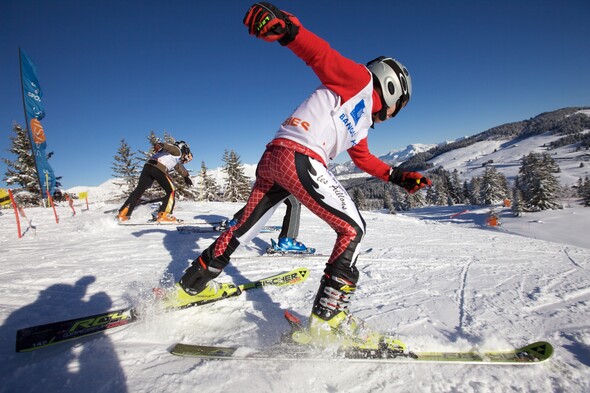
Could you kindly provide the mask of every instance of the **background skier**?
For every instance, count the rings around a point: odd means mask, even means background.
[[[283,220],[278,240],[274,249],[277,251],[288,252],[300,252],[308,250],[308,247],[303,243],[296,240],[299,234],[301,207],[301,203],[294,197],[291,195],[284,200],[286,207],[286,211]],[[240,218],[244,212],[245,206],[234,214],[232,220],[224,220],[218,230],[225,230],[232,226],[236,225]]]
[[[139,202],[141,197],[146,190],[151,187],[154,181],[158,183],[166,193],[162,200],[156,219],[159,223],[176,223],[181,222],[172,215],[175,202],[175,188],[171,179],[168,173],[173,170],[178,171],[183,177],[187,185],[192,186],[192,181],[187,170],[183,165],[191,161],[193,157],[188,144],[183,141],[179,141],[172,144],[161,142],[156,143],[154,147],[155,152],[143,167],[137,186],[131,193],[125,202],[119,210],[117,217],[118,221],[126,221],[130,219],[133,211]]]

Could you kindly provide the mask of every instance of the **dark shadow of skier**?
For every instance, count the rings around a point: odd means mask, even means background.
[[[167,227],[154,229],[149,229],[133,232],[132,235],[138,238],[148,234],[161,233],[164,235],[163,240],[163,244],[170,255],[170,261],[162,261],[162,265],[165,266],[159,285],[163,287],[169,287],[179,280],[185,270],[190,264],[195,257],[199,239],[202,239],[209,244],[220,232],[210,232],[182,234],[177,231],[174,226]]]
[[[99,334],[71,342],[62,343],[30,352],[15,353],[15,336],[18,329],[82,316],[109,310],[113,304],[110,298],[105,292],[93,294],[87,302],[83,300],[87,292],[88,286],[94,282],[95,278],[91,276],[84,276],[73,285],[63,284],[55,284],[40,292],[36,301],[13,312],[0,328],[0,364],[2,365],[0,375],[0,391],[13,392],[58,392],[106,391],[118,393],[128,392],[125,375],[111,341],[107,336]]]

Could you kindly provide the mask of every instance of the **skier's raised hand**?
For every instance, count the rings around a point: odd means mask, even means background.
[[[250,34],[269,42],[277,41],[282,45],[287,45],[294,39],[298,32],[301,25],[298,19],[292,15],[286,12],[280,10],[272,4],[265,2],[259,2],[250,7],[245,16],[243,22],[246,26]]]

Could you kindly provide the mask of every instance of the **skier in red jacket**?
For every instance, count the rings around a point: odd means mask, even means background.
[[[332,253],[327,262],[314,303],[309,323],[310,334],[319,342],[337,341],[340,345],[368,348],[376,348],[384,342],[391,347],[398,345],[397,341],[371,331],[357,318],[350,313],[349,302],[355,290],[359,275],[356,263],[365,230],[365,222],[350,196],[327,168],[327,162],[346,150],[357,167],[374,176],[402,187],[411,193],[431,184],[431,180],[416,172],[407,172],[391,167],[369,152],[367,141],[368,131],[374,125],[394,117],[410,100],[412,89],[410,74],[400,62],[388,57],[379,57],[365,66],[342,56],[325,41],[303,27],[297,18],[268,3],[253,4],[243,20],[250,34],[269,42],[277,41],[289,49],[315,72],[322,84],[283,122],[258,163],[256,180],[242,216],[236,225],[228,229],[192,263],[167,299],[170,307],[180,307],[201,300],[230,294],[238,290],[231,284],[222,284],[212,281],[230,261],[231,255],[239,245],[248,243],[258,232],[285,198],[292,195],[335,230],[337,237]]]

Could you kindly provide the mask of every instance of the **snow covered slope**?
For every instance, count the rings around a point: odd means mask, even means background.
[[[453,216],[471,207],[433,208],[414,212],[412,216],[364,212],[368,230],[358,263],[361,277],[351,310],[374,328],[397,335],[414,350],[497,349],[518,346],[532,340],[549,340],[556,348],[554,358],[547,363],[528,367],[441,365],[393,365],[259,361],[249,363],[194,360],[170,355],[167,350],[176,342],[257,347],[275,343],[288,328],[281,311],[287,309],[307,318],[326,260],[314,258],[272,258],[259,256],[274,234],[263,234],[236,252],[237,257],[219,280],[240,282],[302,266],[312,269],[311,277],[299,286],[267,289],[211,305],[162,315],[148,315],[144,321],[76,342],[66,343],[29,353],[14,353],[15,333],[18,328],[96,313],[145,301],[152,287],[175,282],[193,258],[213,241],[215,234],[179,234],[174,228],[159,226],[118,227],[111,215],[102,212],[119,206],[94,203],[83,213],[79,202],[75,217],[66,206],[59,206],[60,223],[56,225],[51,209],[26,209],[35,227],[17,240],[13,214],[1,214],[0,239],[3,251],[0,266],[0,392],[230,392],[414,392],[590,392],[590,240],[576,246],[567,241],[547,242],[542,237],[556,239],[549,216],[537,215],[526,217],[521,235],[507,233],[508,229],[492,229],[481,226],[482,213],[475,209]],[[335,235],[327,225],[303,209],[300,240],[324,253],[330,252]],[[231,215],[241,204],[179,202],[176,213],[180,218],[217,220]],[[589,208],[563,210],[582,219],[570,221],[569,232],[588,233]],[[149,215],[150,208],[142,205],[133,216],[136,220]],[[269,223],[280,224],[283,210],[279,210]]]

